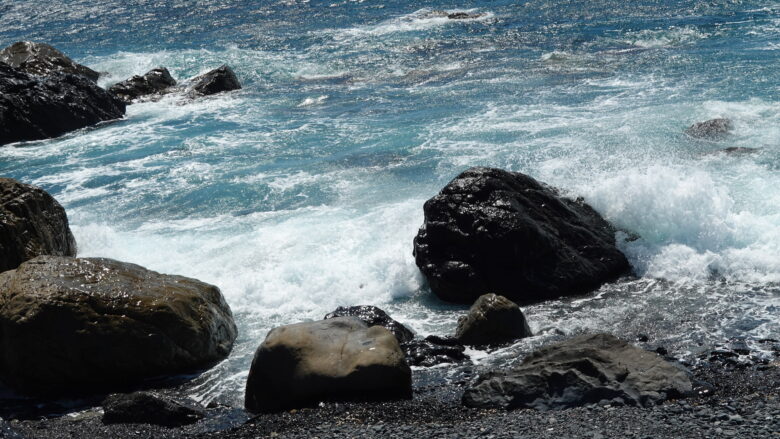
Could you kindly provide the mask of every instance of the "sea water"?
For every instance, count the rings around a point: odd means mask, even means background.
[[[189,101],[178,95],[129,106],[125,119],[48,140],[0,147],[0,174],[44,187],[66,207],[81,256],[116,258],[160,272],[190,276],[219,286],[233,310],[241,334],[229,359],[182,387],[194,399],[239,405],[253,352],[272,327],[321,317],[339,305],[376,304],[421,335],[451,333],[465,308],[436,300],[413,262],[412,240],[423,220],[422,204],[462,170],[479,164],[523,172],[585,200],[615,225],[640,237],[621,244],[637,276],[586,295],[523,308],[537,337],[494,351],[471,351],[475,364],[487,367],[517,362],[524,352],[552,338],[588,331],[607,331],[630,339],[641,333],[684,359],[735,336],[753,342],[780,333],[780,2],[772,0],[714,1],[411,1],[407,2],[284,0],[100,1],[4,0],[0,2],[0,47],[21,40],[48,42],[103,75],[102,87],[164,65],[180,80],[228,63],[243,83],[243,90]],[[717,117],[732,118],[735,131],[722,141],[693,140],[682,133],[690,124]],[[475,17],[452,21],[434,11],[466,11]],[[720,151],[729,147],[755,148],[754,153],[730,154]]]

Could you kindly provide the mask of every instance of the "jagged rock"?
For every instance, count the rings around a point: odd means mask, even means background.
[[[191,404],[187,404],[150,392],[135,392],[128,394],[117,394],[109,395],[102,403],[104,413],[102,418],[103,424],[150,424],[171,427],[177,427],[194,423],[205,417],[205,412]]]
[[[242,88],[233,70],[228,65],[223,65],[218,68],[196,77],[188,81],[189,85],[190,94],[194,96],[203,95],[210,95]]]
[[[459,318],[455,337],[462,343],[468,345],[482,345],[497,344],[531,336],[532,333],[522,312],[517,304],[504,297],[493,294],[487,294],[479,297],[469,310],[467,315]]]
[[[381,326],[390,331],[397,338],[399,343],[403,343],[414,339],[414,333],[402,324],[394,320],[384,311],[376,306],[366,305],[361,306],[339,307],[334,311],[326,315],[323,319],[329,319],[337,317],[353,316],[358,318],[369,326]]]
[[[309,406],[324,400],[364,399],[381,400],[411,397],[411,373],[397,340],[389,330],[379,326],[369,327],[356,317],[338,317],[333,319],[282,326],[271,330],[265,340],[255,353],[246,386],[245,405],[248,410],[254,412],[270,412]]]
[[[4,353],[0,358],[0,381],[23,393],[42,395],[67,395],[95,391],[118,390],[148,378],[199,370],[225,358],[229,354],[237,333],[230,309],[217,287],[190,278],[160,274],[136,265],[103,258],[76,258],[56,256],[40,256],[21,264],[17,269],[0,274],[0,344]]]
[[[402,348],[405,353],[407,363],[411,366],[431,367],[438,364],[447,363],[453,363],[463,361],[470,358],[464,353],[465,348],[457,339],[448,337],[428,336],[423,340],[415,339],[402,344]]]
[[[490,372],[481,376],[465,390],[463,402],[466,406],[482,408],[534,408],[540,410],[553,410],[570,408],[592,403],[608,402],[638,406],[649,406],[671,398],[686,396],[692,391],[692,384],[686,372],[666,361],[658,355],[638,348],[609,334],[581,335],[568,340],[543,347],[532,353],[518,366],[511,370]]]
[[[175,86],[176,82],[167,69],[163,67],[159,67],[151,70],[142,76],[136,75],[122,82],[113,85],[107,90],[112,94],[116,96],[128,104],[141,97],[152,95],[160,95],[165,93]]]
[[[717,118],[702,122],[696,123],[685,130],[685,134],[691,137],[695,138],[711,140],[716,140],[721,139],[728,135],[734,128],[731,120],[726,118]]]
[[[40,255],[76,256],[76,243],[69,227],[66,212],[58,202],[41,188],[21,183],[10,178],[0,178],[0,272],[16,268],[23,262]]]
[[[99,73],[85,66],[76,63],[64,54],[48,44],[22,41],[13,44],[0,51],[0,61],[32,75],[47,76],[56,73],[65,73],[83,76],[94,82],[98,81]]]
[[[615,245],[615,229],[584,201],[560,197],[555,189],[540,183],[526,175],[497,169],[478,167],[463,172],[424,205],[425,221],[414,241],[414,253],[417,265],[426,277],[432,291],[443,300],[470,303],[483,294],[490,292],[502,295],[519,304],[526,304],[590,291],[630,271],[628,261]]]
[[[23,72],[4,63],[0,63],[0,145],[14,142],[36,140],[55,137],[74,130],[97,124],[99,122],[121,118],[125,112],[125,104],[83,76],[57,73],[44,77],[36,77]]]

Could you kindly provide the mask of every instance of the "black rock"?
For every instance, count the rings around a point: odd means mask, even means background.
[[[204,411],[191,404],[186,404],[149,392],[136,392],[129,394],[114,394],[107,397],[102,403],[104,412],[102,420],[106,424],[116,424],[120,423],[135,424],[151,424],[172,427],[177,427],[194,423],[204,417]]]
[[[464,352],[465,348],[457,339],[434,336],[430,336],[422,340],[417,339],[409,341],[401,345],[406,357],[406,362],[411,366],[415,366],[430,367],[438,364],[447,363],[453,363],[463,361],[469,358]]]
[[[695,138],[711,140],[717,140],[722,138],[729,134],[733,129],[733,124],[730,119],[722,118],[718,118],[696,123],[685,130],[685,134],[691,137]]]
[[[0,145],[21,141],[39,140],[58,136],[71,131],[93,125],[99,122],[121,118],[125,112],[125,104],[83,76],[59,73],[52,74],[46,77],[36,77],[0,62]]]
[[[353,316],[358,318],[369,326],[381,326],[389,330],[397,338],[399,343],[403,343],[414,339],[414,333],[402,324],[394,320],[384,311],[376,306],[366,305],[361,306],[339,307],[334,311],[324,316],[324,320],[338,317]]]
[[[447,14],[447,18],[453,20],[474,19],[482,17],[484,14],[479,13],[455,12],[453,13],[449,13]]]
[[[148,72],[142,76],[136,75],[124,81],[111,86],[108,91],[128,104],[140,97],[157,94],[163,94],[172,87],[176,85],[176,81],[165,67],[158,67]]]
[[[519,304],[526,304],[590,291],[630,271],[628,261],[615,245],[615,229],[588,205],[581,201],[560,197],[555,189],[540,183],[526,175],[492,168],[476,167],[463,172],[424,205],[425,221],[414,241],[414,252],[417,265],[426,277],[432,291],[443,300],[470,303],[483,294],[490,292],[502,295]]]
[[[191,83],[188,87],[192,95],[210,95],[222,92],[234,90],[242,88],[233,70],[227,64],[192,79],[187,82]]]
[[[522,312],[516,304],[504,297],[493,294],[487,294],[479,297],[469,310],[467,315],[459,318],[456,333],[456,338],[465,345],[487,345],[504,343],[531,336],[532,333]]]
[[[26,42],[17,42],[0,51],[0,61],[32,75],[45,76],[55,73],[68,73],[85,77],[94,82],[98,80],[99,73],[85,66],[76,63],[64,54],[48,44],[25,41]]]
[[[68,219],[65,211],[57,201],[41,188],[21,183],[12,179],[0,178],[0,272],[17,268],[23,262],[40,255],[75,256],[77,250],[75,240],[69,228]]]

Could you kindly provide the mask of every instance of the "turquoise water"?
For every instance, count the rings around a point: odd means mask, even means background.
[[[560,331],[606,330],[627,337],[642,331],[683,357],[729,337],[762,338],[780,334],[780,4],[776,1],[529,1],[525,2],[227,1],[5,1],[0,1],[0,46],[24,39],[49,42],[82,63],[109,74],[100,81],[104,87],[162,64],[179,80],[228,62],[244,85],[243,90],[190,102],[174,94],[158,102],[131,105],[124,120],[44,141],[0,147],[0,174],[45,187],[67,208],[81,256],[102,256],[137,263],[158,271],[191,276],[220,286],[235,314],[242,334],[231,358],[185,387],[194,398],[239,403],[252,353],[270,327],[320,317],[340,305],[376,304],[423,335],[451,333],[462,309],[433,299],[412,258],[412,240],[422,221],[422,204],[465,167],[482,164],[524,172],[586,200],[614,223],[642,237],[624,248],[639,277],[574,300],[548,302],[525,309],[537,337],[496,352],[472,352],[478,364],[502,363]],[[690,123],[726,116],[735,122],[734,134],[722,142],[694,141],[681,134]],[[435,10],[481,13],[479,18],[455,21],[433,15]],[[758,148],[753,154],[730,155],[716,152],[727,147]]]

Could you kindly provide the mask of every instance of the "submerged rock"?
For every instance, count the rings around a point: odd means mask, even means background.
[[[0,51],[0,61],[31,75],[46,76],[56,73],[65,73],[83,76],[94,82],[98,81],[99,73],[72,60],[64,54],[48,44],[24,41],[13,44]]]
[[[194,423],[205,417],[205,412],[191,404],[186,404],[149,392],[135,392],[128,394],[114,394],[107,397],[102,404],[104,412],[102,420],[104,424],[150,424],[171,427],[177,427]]]
[[[560,197],[557,191],[525,175],[492,168],[476,167],[463,172],[424,205],[425,221],[414,240],[414,253],[417,265],[426,277],[432,291],[443,300],[470,303],[483,294],[490,292],[502,295],[519,304],[533,303],[562,296],[587,292],[630,271],[628,261],[615,245],[615,229],[588,205],[581,201]]]
[[[445,363],[454,363],[470,359],[465,353],[465,348],[457,339],[448,337],[429,336],[422,340],[418,339],[412,340],[402,344],[402,348],[406,356],[406,362],[411,366],[429,367]]]
[[[711,140],[716,140],[721,139],[728,135],[733,129],[733,124],[731,120],[726,118],[718,118],[696,123],[685,130],[685,134],[691,137],[695,138]]]
[[[459,318],[455,337],[462,343],[468,345],[486,345],[507,342],[531,336],[532,333],[523,314],[518,305],[504,297],[493,294],[487,294],[479,297],[471,307],[467,315]]]
[[[23,262],[40,255],[76,256],[76,243],[69,226],[66,212],[58,202],[41,188],[21,183],[10,178],[0,178],[0,272],[16,268]]]
[[[463,11],[459,11],[449,12],[441,10],[433,10],[423,15],[424,17],[429,18],[447,18],[451,20],[478,19],[486,15],[483,13],[472,13]]]
[[[0,380],[20,392],[41,395],[60,395],[120,389],[152,377],[190,372],[212,365],[229,354],[237,333],[230,309],[217,287],[190,278],[160,274],[136,265],[103,258],[77,258],[50,256],[40,256],[22,264],[16,269],[0,274],[0,344],[4,352],[0,359]]]
[[[196,77],[188,81],[190,84],[188,88],[191,94],[196,96],[201,95],[210,95],[233,90],[242,89],[241,85],[232,69],[228,65],[223,65],[218,68]]]
[[[596,334],[579,336],[562,342],[546,346],[532,353],[516,368],[506,371],[494,371],[481,376],[464,392],[463,402],[466,406],[482,408],[532,408],[542,410],[553,410],[570,408],[592,403],[607,402],[637,406],[649,406],[669,399],[688,395],[692,389],[692,384],[687,374],[658,355],[638,348],[609,334]]]
[[[375,306],[364,305],[360,306],[339,307],[334,311],[326,315],[323,319],[329,319],[337,317],[353,316],[358,318],[369,326],[381,326],[390,331],[397,338],[399,343],[403,343],[414,339],[414,333],[402,324],[394,320],[385,311]]]
[[[21,141],[37,140],[59,136],[71,131],[93,125],[99,122],[121,118],[125,112],[125,104],[83,76],[57,73],[43,78],[30,75],[0,62],[0,145]]]
[[[129,104],[135,99],[146,96],[163,94],[177,83],[165,67],[159,67],[151,70],[142,76],[136,75],[122,82],[115,84],[108,89],[109,92]]]
[[[385,400],[411,397],[411,373],[395,336],[385,328],[378,326],[369,327],[356,317],[337,317],[332,319],[281,326],[271,330],[255,354],[246,384],[245,407],[251,412],[270,412],[303,407],[315,404],[323,400],[341,400],[358,399]]]

